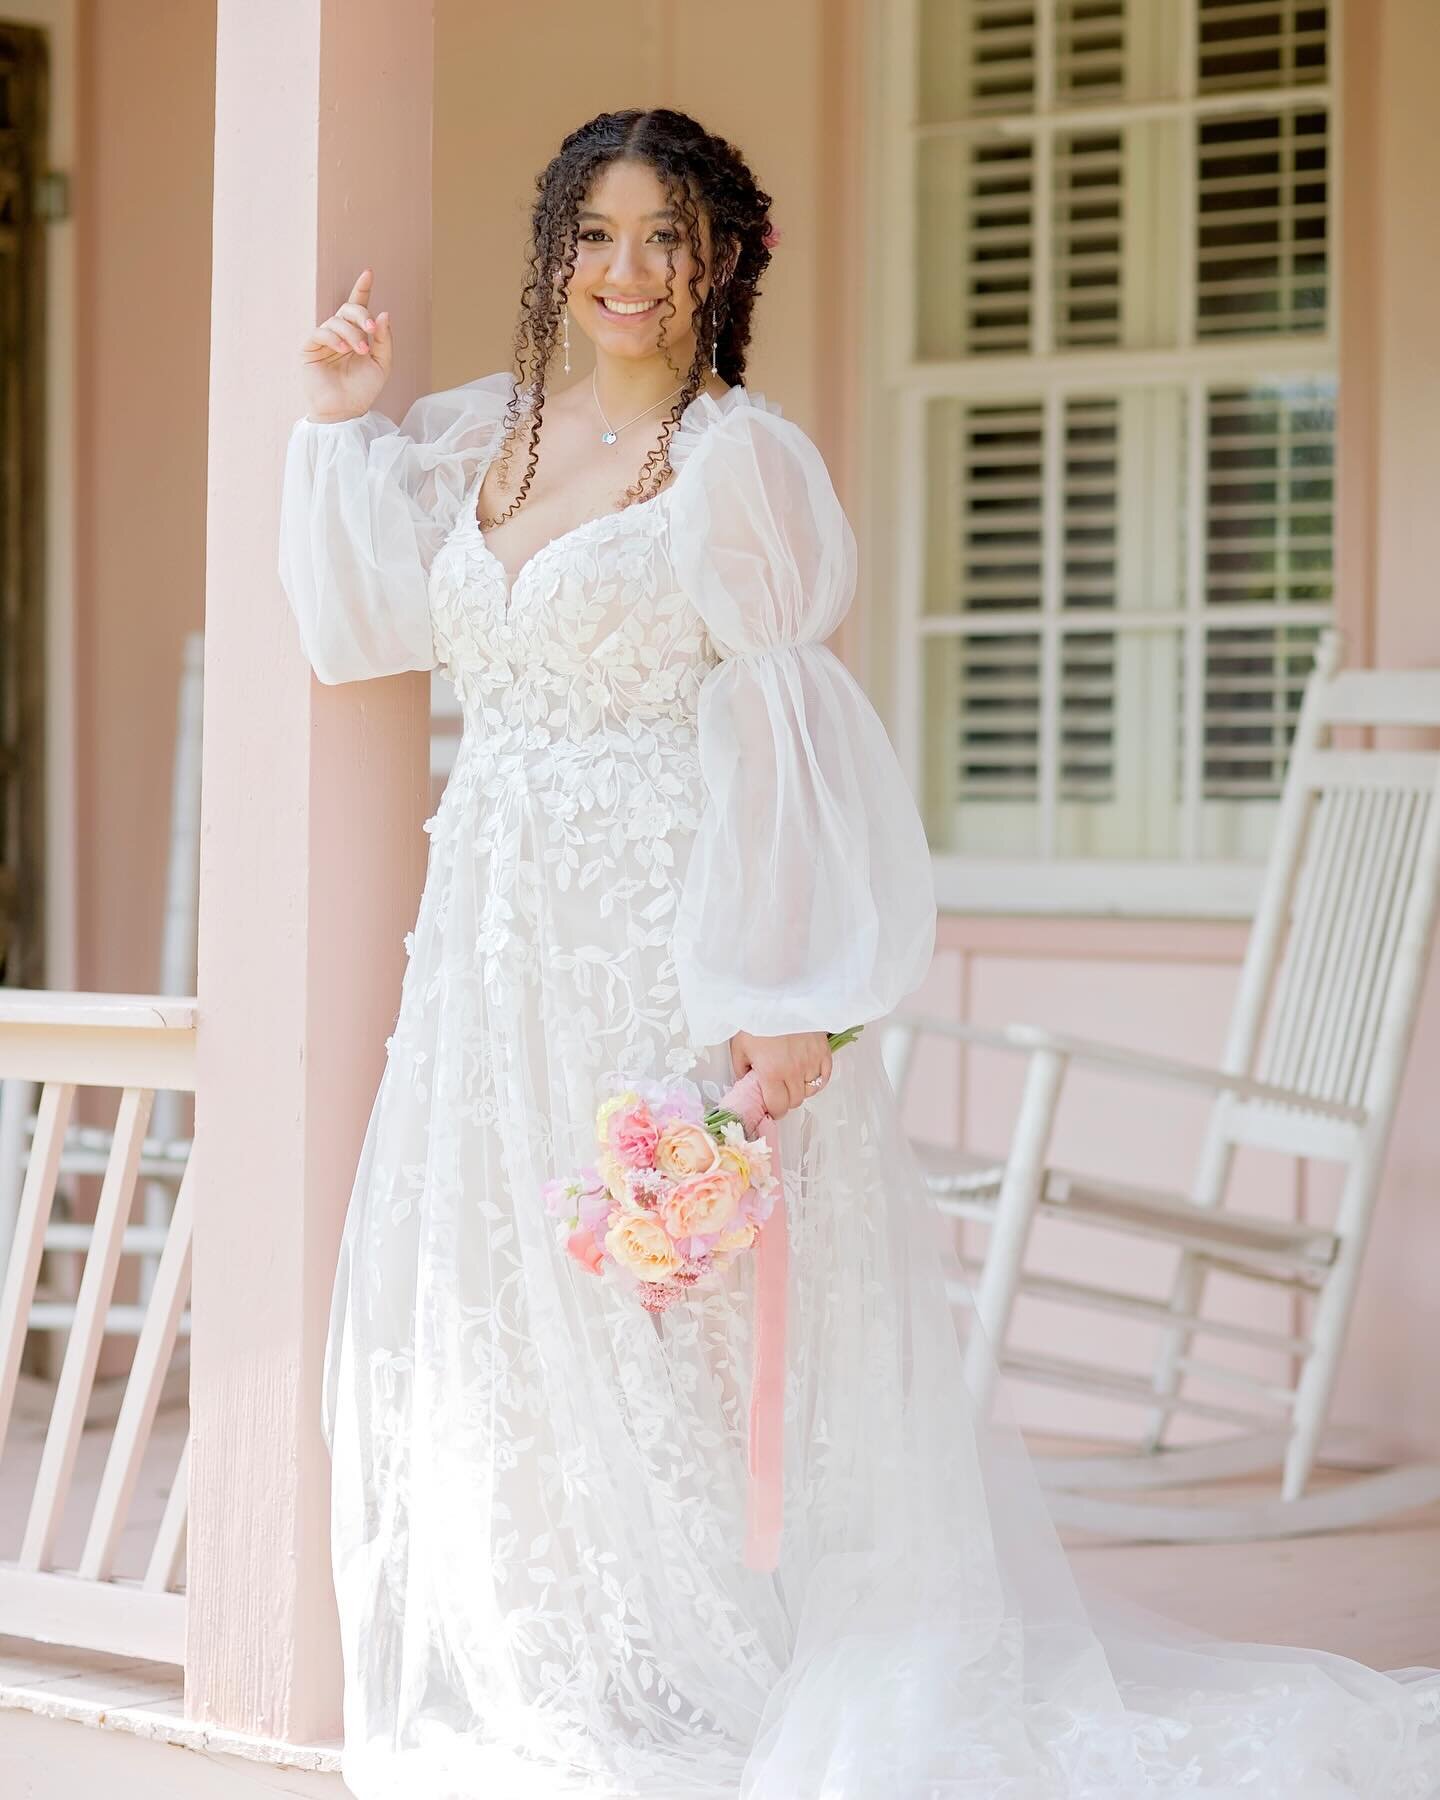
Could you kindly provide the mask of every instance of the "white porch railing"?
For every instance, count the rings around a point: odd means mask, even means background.
[[[182,1449],[141,1578],[118,1578],[115,1566],[189,1292],[193,1183],[188,1165],[162,1242],[152,1226],[145,1247],[159,1254],[98,1488],[82,1497],[89,1510],[82,1552],[74,1567],[57,1567],[58,1534],[75,1491],[75,1470],[104,1335],[113,1327],[112,1300],[122,1254],[137,1247],[131,1215],[156,1094],[195,1091],[196,1002],[190,998],[0,990],[0,1080],[42,1084],[0,1296],[0,1471],[35,1298],[75,1096],[83,1086],[120,1090],[119,1101],[69,1334],[16,1559],[0,1562],[0,1628],[10,1634],[172,1663],[184,1660],[185,1598],[177,1589],[186,1526],[187,1452]]]

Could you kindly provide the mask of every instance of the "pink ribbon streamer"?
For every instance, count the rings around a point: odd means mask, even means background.
[[[745,1563],[751,1569],[767,1573],[777,1568],[783,1519],[784,1399],[786,1356],[786,1303],[788,1272],[788,1234],[777,1122],[765,1115],[763,1134],[771,1152],[773,1170],[782,1183],[769,1218],[761,1229],[755,1248],[755,1310],[749,1438],[749,1474]]]
[[[788,1276],[788,1238],[779,1126],[765,1109],[759,1079],[753,1070],[746,1073],[722,1096],[720,1104],[741,1118],[748,1137],[762,1134],[771,1152],[771,1168],[780,1185],[769,1217],[761,1228],[755,1246],[755,1309],[748,1447],[747,1514],[744,1559],[747,1568],[770,1573],[778,1566],[784,1502],[784,1398],[786,1359],[786,1311]]]

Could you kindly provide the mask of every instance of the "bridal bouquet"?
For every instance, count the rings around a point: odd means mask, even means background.
[[[611,1267],[634,1286],[639,1303],[655,1313],[669,1308],[694,1284],[729,1267],[735,1258],[755,1245],[774,1209],[781,1184],[764,1131],[770,1122],[753,1070],[707,1107],[697,1084],[678,1076],[663,1080],[628,1080],[615,1073],[602,1078],[596,1120],[597,1156],[593,1165],[546,1183],[542,1195],[568,1253],[596,1276]],[[861,1026],[828,1037],[832,1051],[853,1040]]]

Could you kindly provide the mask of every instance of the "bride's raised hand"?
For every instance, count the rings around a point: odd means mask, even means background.
[[[322,423],[356,417],[372,409],[391,370],[393,347],[389,313],[372,314],[369,305],[374,272],[367,268],[358,275],[347,300],[306,338],[301,348],[302,380],[309,418]]]

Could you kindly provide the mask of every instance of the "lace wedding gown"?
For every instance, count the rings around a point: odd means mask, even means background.
[[[1389,1677],[1320,1653],[1215,1645],[1097,1625],[1081,1605],[1024,1459],[973,1424],[940,1266],[937,1217],[904,1142],[873,1030],[836,1056],[832,1082],[781,1124],[791,1242],[783,1548],[774,1575],[743,1564],[753,1258],[658,1317],[567,1259],[539,1197],[545,1178],[590,1160],[596,1078],[609,1069],[726,1084],[731,1033],[839,1028],[881,1016],[924,975],[935,913],[923,830],[881,725],[846,668],[822,645],[852,598],[854,543],[817,450],[777,409],[739,387],[691,403],[671,444],[675,478],[658,497],[585,523],[538,550],[512,584],[478,529],[475,506],[511,380],[497,375],[419,400],[405,417],[294,426],[282,494],[281,573],[317,675],[330,683],[440,666],[458,688],[465,735],[437,813],[394,1033],[359,1161],[334,1293],[323,1415],[333,1458],[333,1558],[346,1665],[344,1777],[361,1800],[1079,1800],[1083,1796],[1430,1796],[1440,1793],[1440,1676],[1416,1670]]]

